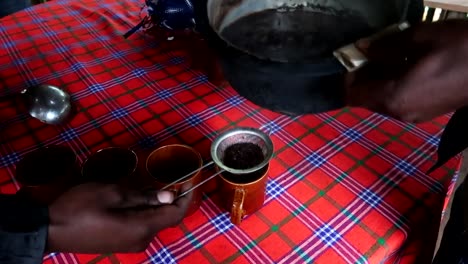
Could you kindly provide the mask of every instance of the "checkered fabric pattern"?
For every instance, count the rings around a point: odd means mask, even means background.
[[[10,94],[32,85],[47,83],[63,87],[70,92],[79,109],[76,117],[66,126],[48,126],[28,117],[9,102],[0,102],[0,193],[14,193],[19,187],[14,177],[15,164],[23,155],[40,147],[55,144],[66,144],[77,153],[81,161],[92,152],[107,146],[125,146],[139,151],[174,142],[192,145],[208,160],[210,143],[219,132],[237,126],[257,127],[270,133],[275,146],[264,207],[256,213],[247,217],[239,227],[231,225],[228,214],[214,204],[214,197],[205,197],[200,209],[177,227],[160,232],[145,252],[136,254],[81,255],[77,254],[50,254],[44,258],[45,263],[325,263],[413,263],[424,251],[431,229],[436,233],[447,191],[460,163],[460,158],[453,159],[444,167],[429,175],[424,174],[434,163],[436,146],[448,115],[421,125],[404,124],[363,110],[348,108],[333,112],[292,118],[263,109],[242,98],[231,87],[221,88],[210,84],[202,73],[190,69],[183,51],[161,51],[157,41],[139,32],[126,41],[122,35],[139,22],[142,0],[111,1],[76,0],[48,2],[0,20],[0,95]]]

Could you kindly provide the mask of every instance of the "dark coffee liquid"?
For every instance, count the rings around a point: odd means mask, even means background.
[[[159,160],[157,163],[149,164],[148,169],[151,174],[159,181],[162,182],[169,183],[173,182],[194,171],[199,167],[199,160],[191,158],[183,159],[185,158],[181,158],[177,160]]]
[[[231,168],[236,169],[249,169],[254,167],[258,165],[264,161],[264,156],[262,150],[258,145],[251,143],[238,143],[228,147],[224,152],[223,164]],[[223,177],[229,181],[236,183],[247,183],[252,182],[260,178],[264,174],[267,166],[257,171],[252,173],[246,174],[234,174],[226,172],[222,173]]]
[[[225,28],[221,33],[222,37],[236,47],[251,54],[263,59],[270,59],[275,61],[290,62],[298,62],[319,60],[325,57],[330,57],[333,51],[342,46],[354,42],[359,38],[371,33],[369,26],[363,18],[357,15],[344,12],[324,13],[301,8],[293,11],[289,10],[284,12],[271,9],[249,15],[241,18]]]
[[[262,150],[258,145],[251,143],[238,143],[230,146],[225,150],[223,160],[223,164],[230,168],[242,170],[243,169],[249,169],[254,167],[258,165],[263,162],[264,158]]]
[[[90,158],[85,165],[83,172],[84,172],[84,175],[88,181],[94,181],[104,183],[114,183],[118,181],[118,180],[131,174],[135,168],[136,164],[136,159],[134,155],[129,153],[125,151],[104,151],[106,152],[97,153]]]
[[[17,176],[21,184],[28,186],[34,186],[52,183],[59,178],[67,176],[65,175],[72,170],[75,162],[75,156],[73,152],[67,148],[59,147],[48,147],[50,148],[43,149],[30,153],[21,160],[17,166]]]

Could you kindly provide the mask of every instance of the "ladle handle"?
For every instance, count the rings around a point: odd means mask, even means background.
[[[13,108],[14,112],[7,112],[13,115],[0,115],[0,130],[5,129],[3,128],[12,124],[12,123],[16,123],[18,120],[23,119],[28,113],[28,111],[24,96],[22,93],[14,93],[0,96],[0,108]]]
[[[0,103],[9,102],[13,102],[17,103],[24,95],[21,93],[11,93],[13,94],[9,94],[2,96],[0,96]]]
[[[184,192],[177,197],[178,198],[179,198],[189,193],[198,188],[212,179],[226,171],[222,170],[221,170],[216,173],[212,175],[206,179],[189,189]]]

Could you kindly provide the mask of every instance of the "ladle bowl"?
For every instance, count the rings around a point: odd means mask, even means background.
[[[51,85],[41,85],[26,89],[21,92],[25,99],[26,105],[31,116],[47,124],[58,125],[65,123],[71,117],[73,110],[70,95],[66,92],[58,87]]]

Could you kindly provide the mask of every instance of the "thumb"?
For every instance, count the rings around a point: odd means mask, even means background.
[[[187,194],[181,197],[177,198],[177,200],[173,203],[178,207],[184,212],[186,212],[189,207],[191,202],[193,198],[193,191],[192,191]],[[189,191],[192,186],[192,184],[190,183],[185,183],[181,188],[180,193],[185,193],[183,192]]]
[[[132,207],[150,207],[164,205],[173,203],[175,199],[174,193],[169,191],[158,191],[151,189],[149,190],[135,191],[129,191],[124,194],[121,202],[119,206],[125,208]]]
[[[155,233],[165,228],[177,225],[183,220],[186,215],[188,209],[192,203],[192,192],[188,193],[188,194],[178,198],[171,204],[165,205],[160,206],[155,208],[151,208],[140,212],[139,217],[135,217],[130,220],[139,225],[143,225],[147,227],[148,232],[154,236]],[[191,183],[187,183],[182,186],[181,193],[185,192],[187,190],[191,187]]]
[[[383,65],[376,67],[372,63],[355,72],[345,76],[345,98],[347,106],[356,107],[361,107],[375,112],[382,113],[382,108],[385,104],[385,100],[391,98],[395,89],[395,83],[398,83],[401,78],[399,67],[391,67]]]

